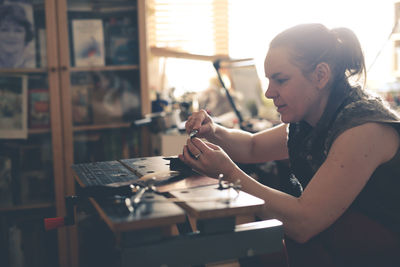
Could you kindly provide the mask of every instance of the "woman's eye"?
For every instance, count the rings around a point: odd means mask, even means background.
[[[288,80],[287,78],[283,79],[279,79],[275,80],[278,82],[276,83],[282,84]]]

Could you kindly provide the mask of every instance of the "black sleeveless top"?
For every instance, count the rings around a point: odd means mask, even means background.
[[[343,86],[337,90],[333,90],[330,96],[325,111],[317,124],[314,128],[304,121],[289,124],[288,146],[291,175],[290,179],[283,184],[283,191],[295,196],[300,196],[302,192],[326,158],[332,144],[337,137],[346,130],[368,122],[386,123],[391,125],[400,133],[400,121],[398,116],[378,97],[366,93],[359,88],[354,88]],[[355,209],[380,222],[392,230],[400,234],[400,148],[394,157],[388,162],[381,165],[376,169],[367,183],[350,208]]]

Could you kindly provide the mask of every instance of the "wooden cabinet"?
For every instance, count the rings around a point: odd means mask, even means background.
[[[63,198],[65,174],[64,164],[62,119],[60,100],[60,86],[57,68],[58,62],[57,35],[55,9],[55,1],[36,0],[32,2],[26,1],[4,1],[0,7],[0,53],[1,57],[0,78],[1,82],[0,95],[0,189],[1,200],[0,205],[0,252],[1,264],[5,266],[53,266],[58,264],[58,240],[57,232],[44,232],[43,227],[43,218],[55,216],[61,212],[57,207],[58,201]]]
[[[57,266],[78,266],[79,259],[78,230],[76,226],[64,227],[52,232],[42,231],[42,219],[46,217],[65,216],[65,196],[75,194],[75,186],[70,167],[73,163],[108,160],[148,155],[144,130],[130,128],[131,122],[150,112],[150,104],[147,87],[147,72],[146,11],[145,0],[95,0],[91,1],[69,0],[5,0],[2,6],[18,4],[23,10],[13,11],[19,19],[2,19],[12,11],[0,11],[0,111],[0,259],[6,259],[6,266]],[[26,57],[24,61],[16,58],[16,64],[5,64],[11,62],[11,54]],[[17,48],[26,49],[15,54]],[[33,60],[28,63],[28,57],[33,55]],[[23,43],[17,43],[17,34]],[[24,12],[27,19],[21,19]],[[22,262],[16,262],[22,255]]]

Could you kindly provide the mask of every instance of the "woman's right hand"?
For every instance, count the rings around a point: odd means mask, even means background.
[[[213,137],[215,133],[216,127],[212,119],[204,109],[201,110],[197,112],[193,112],[191,116],[190,116],[185,124],[185,128],[187,133],[189,134],[194,130],[198,130],[197,137],[204,138],[208,139]]]

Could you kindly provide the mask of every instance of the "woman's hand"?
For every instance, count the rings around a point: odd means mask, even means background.
[[[238,168],[236,165],[222,149],[218,146],[208,142],[204,142],[198,138],[192,138],[187,140],[187,144],[183,147],[183,154],[179,155],[179,158],[185,163],[190,166],[194,169],[207,176],[217,178],[220,174],[224,174],[224,179],[229,181],[232,177],[234,171]]]
[[[216,127],[216,126],[211,118],[205,110],[201,110],[197,112],[195,112],[190,116],[189,117],[185,125],[186,131],[189,135],[193,130],[198,130],[198,132],[195,136],[202,137],[208,139],[213,137],[215,133]]]

